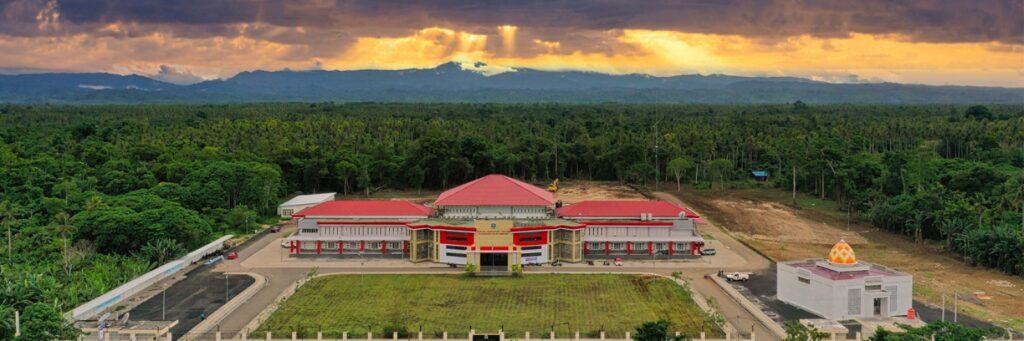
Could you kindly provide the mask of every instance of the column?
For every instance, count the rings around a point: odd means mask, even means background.
[[[321,242],[322,241],[318,240],[316,242],[316,252],[318,255],[321,254]]]
[[[610,255],[610,243],[611,242],[607,241],[605,243],[605,251],[606,255]]]
[[[653,255],[654,253],[653,242],[648,242],[648,251],[649,255]]]
[[[674,255],[674,248],[675,242],[669,242],[668,247],[668,253],[670,256]]]
[[[382,239],[381,244],[381,251],[382,255],[386,255],[387,253],[387,241],[383,241]]]
[[[583,246],[583,254],[585,255],[587,254],[589,250],[588,251],[588,246],[586,242],[582,242]]]
[[[632,249],[632,242],[628,242],[627,241],[626,246],[627,255],[631,255]]]
[[[409,241],[403,241],[403,248],[402,252],[403,254],[407,254],[409,251]]]
[[[344,248],[344,241],[340,240],[338,242],[338,253],[339,255],[343,254]]]
[[[359,251],[361,252],[365,251],[365,241],[360,241],[359,247]]]

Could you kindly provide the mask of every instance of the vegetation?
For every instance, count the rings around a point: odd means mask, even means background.
[[[786,321],[785,328],[786,335],[783,341],[818,341],[826,339],[829,335],[828,333],[822,332],[816,328],[796,321]]]
[[[647,322],[636,328],[635,332],[632,337],[633,340],[640,341],[668,341],[683,340],[683,336],[674,336],[674,333],[670,334],[669,329],[670,323],[666,320],[659,320],[655,322]]]
[[[347,330],[351,338],[372,331],[375,337],[383,332],[397,331],[403,337],[423,330],[425,337],[448,331],[450,336],[464,336],[471,328],[480,333],[496,333],[501,329],[511,338],[522,338],[528,330],[533,338],[541,338],[553,330],[563,339],[579,331],[582,337],[597,337],[602,329],[611,337],[624,337],[625,332],[646,321],[666,320],[666,330],[677,331],[696,337],[703,329],[711,335],[720,335],[720,330],[706,322],[706,314],[693,302],[689,292],[670,280],[659,277],[632,275],[610,275],[530,274],[519,277],[472,277],[445,275],[336,275],[313,279],[287,300],[250,336],[257,339],[269,330],[275,335],[288,335],[295,330],[301,338],[315,336],[317,329],[322,329],[326,337],[339,337]]]
[[[1004,338],[1008,336],[1005,331],[995,328],[972,328],[950,322],[940,321],[936,321],[921,327],[912,327],[905,325],[900,325],[902,331],[889,331],[883,328],[879,328],[872,337],[867,340],[873,341],[904,341],[925,340],[948,341],[978,341],[986,339],[999,338]]]
[[[0,232],[5,238],[0,263],[0,312],[25,309],[39,301],[63,312],[221,234],[251,231],[258,217],[272,215],[274,206],[289,194],[328,191],[362,196],[380,189],[445,188],[493,172],[540,183],[554,178],[608,180],[651,186],[662,180],[703,188],[759,185],[748,180],[750,169],[771,170],[769,185],[833,200],[853,215],[863,215],[877,226],[920,240],[938,240],[967,261],[1024,276],[1024,105],[968,106],[741,105],[381,104],[293,104],[84,106],[0,105]]]

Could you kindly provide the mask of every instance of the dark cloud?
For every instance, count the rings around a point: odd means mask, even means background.
[[[996,41],[1015,44],[1024,43],[1024,1],[1016,0],[944,0],[891,1],[879,0],[834,0],[812,1],[785,0],[679,1],[484,1],[465,0],[419,1],[324,1],[192,0],[170,1],[144,0],[59,0],[57,4],[64,27],[59,31],[41,31],[36,16],[49,2],[45,0],[11,0],[0,9],[6,23],[0,24],[0,32],[15,35],[43,35],[96,30],[110,23],[137,23],[137,30],[168,30],[188,36],[230,36],[260,32],[239,32],[236,25],[257,23],[275,26],[297,28],[338,36],[390,35],[431,26],[440,26],[470,30],[493,29],[495,25],[510,24],[531,30],[539,37],[557,40],[560,36],[581,30],[640,29],[664,29],[698,33],[731,34],[770,39],[806,34],[818,37],[842,37],[854,32],[876,34],[903,34],[916,41],[935,42],[973,42]]]

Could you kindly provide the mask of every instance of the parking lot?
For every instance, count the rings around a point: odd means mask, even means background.
[[[161,293],[152,297],[133,308],[129,313],[132,320],[176,320],[180,322],[170,331],[176,338],[184,335],[201,321],[219,308],[228,300],[234,297],[247,288],[254,282],[253,278],[247,275],[226,275],[221,272],[213,271],[214,265],[202,265],[187,273],[185,278],[175,283]]]

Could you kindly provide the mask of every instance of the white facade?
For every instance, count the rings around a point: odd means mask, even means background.
[[[544,206],[443,206],[438,208],[443,211],[442,217],[446,218],[459,219],[545,219],[550,217],[551,213],[548,207]]]
[[[877,265],[862,263],[855,268],[842,272],[837,272],[824,261],[820,259],[777,263],[777,296],[780,300],[832,320],[847,320],[852,318],[903,316],[912,305],[912,276]]]
[[[290,217],[294,214],[302,210],[334,199],[336,194],[334,191],[330,193],[326,193],[303,195],[299,195],[279,205],[277,212],[281,217],[286,218]]]

